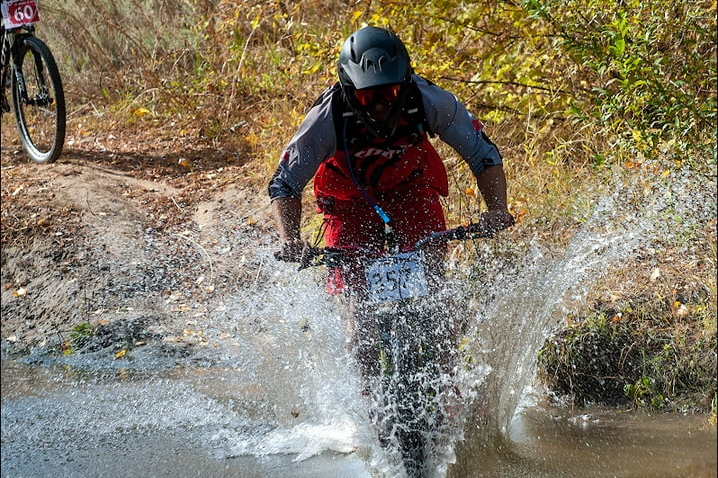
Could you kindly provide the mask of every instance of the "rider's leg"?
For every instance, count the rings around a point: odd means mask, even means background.
[[[357,256],[357,260],[331,271],[327,278],[327,286],[328,290],[347,294],[349,304],[347,318],[347,346],[354,358],[362,378],[364,391],[368,393],[379,374],[380,365],[379,356],[379,337],[378,326],[371,307],[366,301],[366,287],[361,256],[372,250],[378,255],[383,247],[384,237],[384,225],[373,209],[362,199],[358,201],[331,201],[331,209],[324,207],[325,232],[324,237],[326,247],[345,249],[347,254]]]
[[[371,306],[365,302],[352,297],[350,302],[347,325],[348,346],[358,366],[363,382],[364,393],[369,393],[379,377],[381,369],[380,362],[380,345],[379,327],[376,314],[374,314]]]

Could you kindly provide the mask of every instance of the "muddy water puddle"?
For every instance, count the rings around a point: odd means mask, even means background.
[[[458,472],[455,476],[498,478],[516,478],[520,477],[543,478],[575,477],[588,478],[716,478],[718,463],[716,449],[716,425],[705,415],[659,414],[601,408],[577,409],[539,405],[523,409],[513,421],[508,435],[489,442],[470,440],[463,453],[467,460],[464,467],[466,473]]]
[[[284,478],[362,477],[379,476],[372,468],[376,446],[359,410],[336,411],[323,417],[317,411],[304,410],[301,404],[272,403],[252,379],[233,369],[176,369],[161,371],[115,370],[101,374],[64,368],[29,366],[6,360],[2,362],[2,477],[114,477],[118,476]],[[450,468],[449,477],[716,477],[716,427],[705,416],[650,414],[601,409],[579,410],[534,404],[523,408],[507,431],[488,439],[486,434],[467,432],[467,440],[457,448],[456,465]]]

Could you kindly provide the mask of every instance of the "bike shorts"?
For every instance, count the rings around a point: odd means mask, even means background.
[[[390,219],[389,224],[396,235],[402,251],[412,251],[417,241],[434,232],[446,229],[445,217],[437,189],[423,185],[419,185],[404,189],[383,193],[375,199]],[[324,200],[321,209],[324,213],[324,238],[326,247],[345,249],[350,253],[357,250],[372,251],[378,256],[384,250],[385,224],[371,205],[363,198],[349,201],[332,200],[328,205]],[[364,269],[358,264],[350,268],[334,268],[329,270],[326,283],[326,290],[331,294],[337,294],[348,288],[350,292],[364,286]]]

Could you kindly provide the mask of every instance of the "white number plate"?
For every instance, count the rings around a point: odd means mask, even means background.
[[[383,302],[423,296],[428,293],[425,273],[421,254],[416,252],[409,252],[375,259],[368,262],[365,270],[369,299],[373,302]]]
[[[3,2],[1,7],[3,22],[6,29],[18,28],[24,25],[30,25],[39,22],[39,13],[35,0],[17,0],[15,1]]]

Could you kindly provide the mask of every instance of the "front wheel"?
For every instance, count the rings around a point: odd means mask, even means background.
[[[28,36],[19,40],[14,74],[12,80],[12,88],[15,116],[21,141],[29,156],[37,163],[45,163],[54,161],[60,156],[64,142],[66,127],[66,116],[64,92],[56,63],[48,47],[38,38]]]
[[[382,427],[385,432],[392,437],[401,454],[406,473],[411,478],[424,476],[426,472],[427,448],[435,431],[437,404],[434,398],[440,385],[439,367],[434,344],[432,317],[428,316],[423,308],[403,304],[391,313],[379,318],[382,346],[382,392],[384,415]]]

